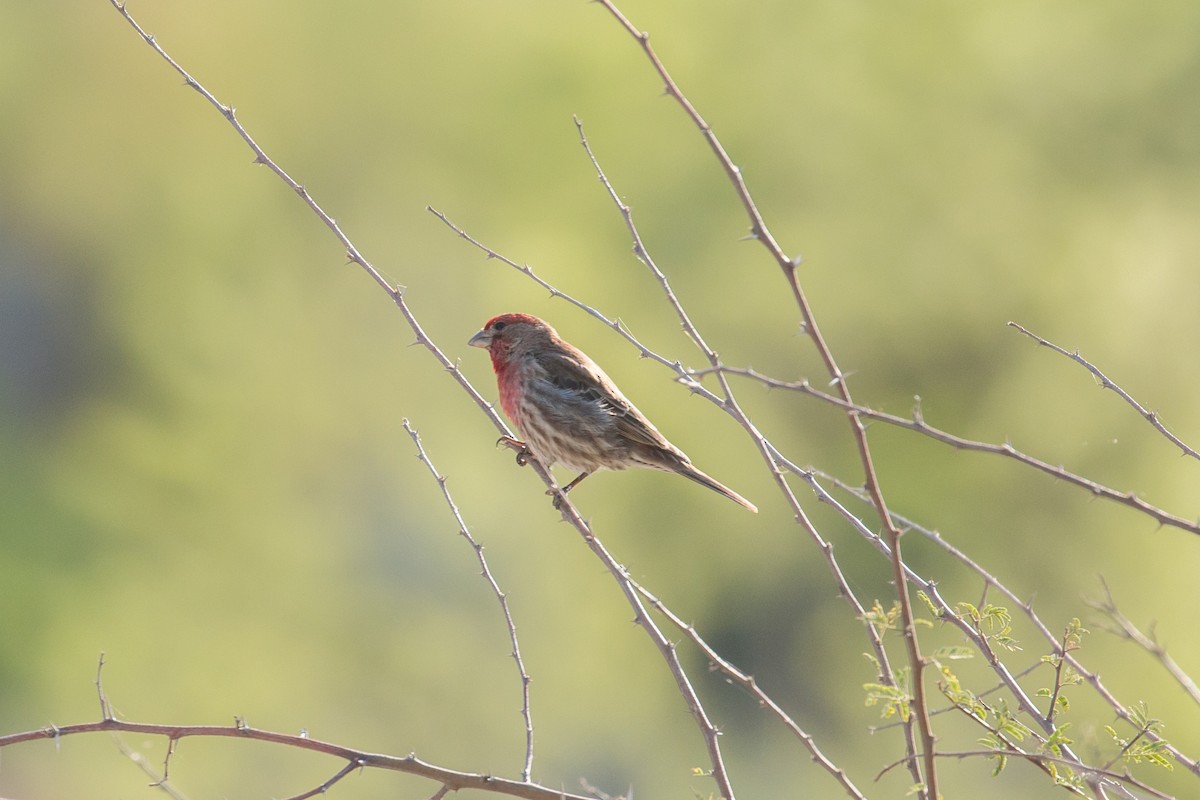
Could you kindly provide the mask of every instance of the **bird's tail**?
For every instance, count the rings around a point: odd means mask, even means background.
[[[685,461],[674,471],[712,490],[741,505],[754,513],[759,513],[756,506],[735,492]]]

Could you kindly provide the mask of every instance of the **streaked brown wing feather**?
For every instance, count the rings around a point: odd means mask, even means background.
[[[582,353],[576,350],[572,353],[548,353],[546,357],[547,377],[556,386],[569,390],[598,403],[613,416],[619,433],[636,445],[675,450],[655,427],[617,388],[613,382],[598,366]]]

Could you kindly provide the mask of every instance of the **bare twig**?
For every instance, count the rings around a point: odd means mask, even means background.
[[[625,567],[617,563],[597,538],[589,537],[588,545],[616,578],[629,603],[635,610],[635,622],[644,629],[666,662],[675,681],[676,685],[705,741],[712,770],[711,776],[725,800],[734,800],[734,789],[723,758],[719,739],[720,731],[711,721],[680,661],[674,644],[665,636],[646,611],[636,588]]]
[[[1105,594],[1104,600],[1084,600],[1090,607],[1102,613],[1118,627],[1109,631],[1130,640],[1159,660],[1164,668],[1180,685],[1193,701],[1200,705],[1200,689],[1195,681],[1167,652],[1165,648],[1157,639],[1152,625],[1149,634],[1144,633],[1118,609],[1107,582],[1101,577],[1101,581]]]
[[[511,654],[518,670],[522,688],[522,716],[524,720],[526,735],[526,745],[525,758],[521,773],[523,780],[530,781],[533,758],[534,729],[532,721],[530,701],[530,687],[531,679],[525,667],[521,654],[515,625],[505,594],[492,574],[484,553],[484,547],[473,537],[449,491],[447,480],[434,466],[423,445],[419,435],[411,426],[407,418],[401,422],[414,442],[420,460],[434,477],[459,528],[459,534],[466,539],[474,551],[481,568],[481,572],[499,603],[507,628],[512,649]]]
[[[1098,368],[1080,355],[1079,351],[1070,352],[1048,340],[1035,334],[1016,322],[1011,321],[1007,324],[1038,343],[1072,360],[1086,368],[1095,378],[1101,387],[1111,390],[1133,408],[1163,436],[1182,451],[1184,455],[1200,460],[1200,453],[1187,444],[1162,423],[1157,413],[1149,410],[1144,407],[1119,385],[1113,381]]]
[[[416,335],[416,341],[427,349],[471,397],[503,435],[511,437],[511,432],[489,403],[480,395],[455,363],[450,360],[427,335],[404,299],[402,287],[392,287],[365,258],[332,218],[317,203],[306,190],[271,159],[239,122],[232,107],[224,105],[166,53],[153,36],[142,29],[119,0],[109,1],[153,50],[184,78],[186,84],[198,92],[221,113],[255,154],[256,162],[266,165],[297,194],[334,234],[345,249],[351,262],[358,264],[389,296],[399,309]],[[703,736],[709,753],[713,777],[723,796],[733,800],[733,791],[721,754],[717,728],[710,721],[671,644],[647,615],[636,592],[627,582],[624,568],[609,554],[569,500],[564,498],[559,502],[559,510],[564,520],[573,526],[617,581],[635,612],[635,619],[647,633],[666,662],[687,705]],[[534,458],[528,462],[551,491],[561,493],[550,471]]]
[[[113,732],[111,736],[118,750],[127,758],[141,769],[152,781],[150,786],[159,790],[174,800],[187,800],[187,796],[170,784],[168,779],[167,768],[168,760],[174,749],[176,740],[172,739],[168,741],[168,753],[164,760],[163,770],[161,775],[142,753],[136,751],[125,742],[117,732]]]
[[[864,796],[842,768],[833,763],[820,749],[812,736],[802,728],[769,696],[758,685],[754,677],[745,673],[715,651],[699,634],[693,625],[686,622],[671,610],[658,598],[639,584],[633,582],[636,588],[657,611],[669,619],[709,660],[712,665],[749,692],[757,701],[760,706],[767,709],[787,727],[803,744],[815,762],[829,773],[841,784],[847,795],[858,800],[863,800]]]
[[[692,392],[710,401],[739,421],[755,442],[795,517],[822,553],[837,584],[839,592],[852,607],[857,619],[866,619],[866,609],[857,597],[834,555],[832,546],[819,532],[795,496],[776,463],[781,457],[772,443],[733,405],[717,394],[707,389],[690,377],[693,372],[684,368],[679,361],[670,359],[656,352],[637,339],[619,320],[611,319],[599,310],[573,297],[539,276],[527,265],[523,265],[484,244],[453,222],[442,211],[427,209],[461,238],[484,253],[488,258],[499,261],[529,277],[556,297],[561,298],[592,316],[614,330],[634,346],[643,358],[648,358],[673,370],[679,380],[687,385]],[[878,682],[896,688],[897,681],[881,639],[871,626],[864,624],[879,671]],[[906,750],[916,753],[910,716],[905,731]]]
[[[312,789],[287,799],[290,800],[303,800],[327,793],[331,787],[356,769],[361,769],[364,765],[356,761],[352,760],[346,763],[342,768],[327,780]]]
[[[1172,514],[1143,500],[1132,492],[1121,492],[1020,451],[1010,443],[997,444],[971,440],[948,432],[928,424],[919,413],[909,418],[875,410],[865,406],[849,403],[845,399],[814,388],[808,380],[784,381],[773,378],[751,369],[724,366],[722,372],[740,375],[756,380],[771,388],[794,391],[853,412],[862,418],[913,431],[961,450],[982,452],[1006,457],[1075,486],[1085,489],[1095,496],[1129,507],[1155,520],[1158,524],[1200,534],[1200,522],[1191,521]],[[693,373],[696,378],[706,374],[709,370],[699,370]]]
[[[763,244],[782,271],[795,300],[805,331],[811,340],[844,401],[854,405],[846,380],[818,326],[810,305],[797,277],[797,269],[800,259],[788,256],[771,233],[749,190],[741,169],[736,165],[710,126],[687,98],[650,45],[649,34],[638,29],[617,7],[612,0],[597,0],[638,43],[664,85],[666,93],[676,101],[703,136],[720,164],[749,217],[751,236]],[[920,650],[904,569],[899,530],[892,519],[875,469],[864,425],[852,408],[847,413],[873,504],[889,541],[895,589],[901,610],[902,628],[912,674],[913,710],[924,748],[924,775],[914,775],[923,797],[935,800],[939,797],[935,752],[936,740],[929,717],[924,675],[927,664]]]
[[[822,553],[836,582],[840,594],[851,606],[858,620],[866,619],[866,609],[853,590],[834,555],[832,545],[823,537],[801,505],[785,478],[777,463],[782,457],[771,442],[742,414],[733,410],[724,398],[706,388],[691,377],[693,371],[685,369],[679,361],[670,359],[654,351],[637,339],[619,320],[611,319],[597,309],[573,297],[539,276],[527,265],[522,265],[478,240],[436,209],[427,209],[462,239],[481,251],[490,259],[499,261],[529,277],[556,297],[564,300],[604,323],[633,345],[643,358],[648,358],[672,369],[691,392],[711,402],[737,419],[753,439],[795,517]],[[895,674],[881,639],[871,626],[864,625],[879,672],[877,681],[891,687],[897,687]],[[914,754],[917,750],[912,730],[912,718],[910,716],[905,728],[906,749]],[[919,780],[919,774],[914,773],[914,780]],[[911,768],[916,771],[915,760]]]
[[[666,93],[678,103],[705,139],[733,186],[750,220],[750,232],[752,237],[761,242],[786,272],[794,271],[801,262],[799,257],[788,257],[771,234],[751,194],[740,169],[733,161],[718,138],[709,125],[683,93],[651,46],[648,33],[640,30],[609,0],[598,0],[599,4],[605,8],[638,43],[663,83]]]
[[[105,661],[105,654],[101,651],[98,661],[95,681],[95,685],[98,697],[102,719],[110,719],[114,718],[112,707],[104,691],[102,681],[102,674]]]
[[[511,780],[483,773],[460,772],[423,761],[412,754],[403,757],[362,751],[302,735],[287,734],[253,728],[239,718],[234,726],[202,726],[166,725],[131,722],[109,718],[93,722],[51,727],[0,736],[0,748],[25,742],[98,732],[122,732],[164,737],[171,741],[189,738],[230,738],[274,743],[296,749],[328,755],[345,761],[351,768],[360,767],[405,773],[439,782],[456,790],[469,789],[528,800],[590,800],[586,796],[574,794],[528,782]]]
[[[725,375],[718,355],[707,343],[679,300],[666,276],[653,259],[633,219],[632,209],[624,202],[601,166],[588,141],[581,121],[576,116],[575,121],[581,144],[608,194],[620,213],[631,236],[634,253],[653,275],[679,319],[684,330],[703,353],[719,383],[721,391],[720,399],[708,391],[700,392],[695,382],[680,378],[696,392],[702,393],[726,412],[748,432],[777,483],[789,500],[797,521],[823,550],[835,573],[841,575],[830,550],[806,512],[787,487],[774,456],[775,449],[741,408]],[[876,632],[870,625],[864,625],[872,639],[882,671],[881,681],[890,686],[896,686],[895,678]],[[842,593],[857,606],[858,619],[865,619],[864,611],[846,585]],[[910,726],[906,733],[906,746],[910,754],[916,750]],[[694,113],[684,96],[674,87],[671,92]],[[715,137],[711,135],[710,142],[715,144],[720,156],[724,153]],[[644,39],[643,44],[652,59],[662,68]],[[912,763],[914,780],[921,780],[913,759]],[[670,364],[678,373],[682,369],[679,361]],[[758,213],[750,201],[751,213]],[[663,68],[664,79],[671,82]],[[609,6],[619,17],[619,12]]]
[[[717,354],[706,342],[679,300],[666,276],[657,265],[645,245],[638,229],[633,220],[632,209],[624,203],[602,168],[587,139],[582,122],[577,116],[573,118],[581,145],[594,168],[600,181],[620,213],[631,236],[634,254],[648,269],[656,279],[673,310],[680,320],[684,331],[695,343],[720,378],[720,363]],[[727,386],[722,380],[722,385],[727,391]]]
[[[427,335],[404,298],[404,289],[400,286],[393,287],[363,255],[332,217],[318,204],[308,191],[267,155],[237,118],[233,107],[222,104],[215,96],[193,77],[164,50],[153,35],[146,32],[127,11],[125,4],[117,0],[109,1],[145,42],[184,79],[185,84],[194,90],[221,113],[254,154],[256,163],[267,167],[294,192],[298,195],[321,221],[334,235],[345,250],[348,259],[362,268],[391,299],[401,312],[416,337],[416,343],[425,347],[489,418],[496,427],[506,435],[512,435],[510,430],[489,402],[476,390],[459,368]],[[553,479],[541,465],[534,462],[536,470],[549,487],[554,487]]]
[[[169,783],[169,770],[170,760],[174,752],[177,740],[173,738],[168,738],[167,749],[163,761],[161,774],[152,766],[142,754],[129,747],[117,732],[113,732],[111,736],[118,751],[141,769],[152,781],[151,786],[160,790],[175,800],[186,800],[185,796]],[[101,651],[98,662],[95,684],[100,706],[102,719],[107,720],[115,719],[111,704],[104,690],[102,682],[102,673],[105,662],[105,654]]]

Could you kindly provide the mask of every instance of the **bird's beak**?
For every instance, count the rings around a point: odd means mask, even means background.
[[[493,333],[485,329],[481,329],[468,340],[468,345],[487,349],[486,348],[490,347]]]

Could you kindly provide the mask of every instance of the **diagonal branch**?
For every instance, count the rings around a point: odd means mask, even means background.
[[[478,543],[470,532],[449,490],[446,477],[439,473],[426,452],[419,435],[411,426],[407,418],[401,423],[412,439],[417,450],[419,460],[426,466],[437,482],[444,498],[459,528],[459,534],[465,538],[474,551],[481,568],[481,573],[499,602],[512,647],[511,655],[516,664],[522,688],[522,716],[525,724],[526,740],[525,758],[521,774],[524,781],[530,781],[532,771],[534,734],[530,702],[530,687],[531,679],[525,667],[521,654],[515,624],[508,604],[507,597],[492,574],[482,544]]]
[[[860,417],[916,432],[960,450],[983,452],[1007,457],[1070,484],[1087,490],[1095,496],[1129,507],[1152,518],[1161,525],[1173,527],[1200,535],[1200,522],[1194,522],[1172,514],[1145,501],[1132,492],[1121,492],[1020,451],[1009,443],[997,444],[972,440],[948,432],[928,424],[918,410],[909,418],[875,410],[868,407],[849,403],[843,398],[819,390],[805,380],[791,382],[774,379],[752,369],[723,367],[722,371],[751,378],[771,388],[787,389],[815,398],[834,406],[853,411]],[[707,369],[693,373],[697,376],[705,374]]]
[[[1045,623],[1034,609],[1032,600],[1023,600],[1011,589],[985,568],[947,540],[938,532],[923,526],[913,520],[897,515],[897,520],[908,529],[920,534],[977,575],[987,587],[994,587],[1029,619],[1040,636],[1052,647],[1055,654],[1064,658],[1074,671],[1083,678],[1120,719],[1136,727],[1133,713],[1118,699],[1103,681],[1099,673],[1090,670],[1075,656],[1061,648],[1058,637]],[[1178,763],[1182,764],[1194,775],[1200,777],[1200,761],[1189,756],[1153,731],[1148,731],[1147,736],[1164,747]],[[828,474],[815,473],[866,504],[870,500],[860,488],[852,487]],[[1049,731],[1046,721],[1030,700],[1020,695],[1015,695],[1023,710],[1036,720],[1043,730]],[[1027,670],[1013,676],[1013,681],[1007,680],[1004,675],[998,672],[1003,682],[1011,691],[1016,679],[1026,674]]]
[[[1169,654],[1155,636],[1153,623],[1148,634],[1144,633],[1127,617],[1118,608],[1107,582],[1100,578],[1106,597],[1102,600],[1086,600],[1087,605],[1104,614],[1118,627],[1111,631],[1116,635],[1129,639],[1156,658],[1163,667],[1184,690],[1195,703],[1200,704],[1200,689],[1195,681]]]
[[[332,787],[356,769],[361,769],[363,765],[356,760],[349,761],[331,777],[315,787],[292,797],[287,800],[308,800],[310,798],[326,794]]]
[[[665,86],[666,93],[678,103],[705,139],[731,183],[750,220],[751,236],[763,244],[782,271],[795,300],[805,331],[810,338],[843,400],[852,407],[853,401],[846,380],[819,328],[807,298],[798,280],[797,271],[800,259],[787,256],[770,231],[750,192],[741,170],[734,162],[710,126],[680,89],[650,44],[648,33],[641,31],[609,0],[597,0],[638,43]],[[847,408],[847,415],[865,475],[865,483],[878,516],[885,530],[891,553],[892,576],[901,611],[902,627],[912,678],[914,700],[913,709],[924,749],[924,775],[916,774],[914,758],[914,778],[921,787],[921,797],[936,800],[939,796],[936,763],[935,737],[929,716],[924,677],[927,662],[920,650],[911,602],[905,577],[899,530],[891,516],[877,475],[863,422],[852,408]]]
[[[688,637],[691,642],[703,653],[713,666],[749,692],[757,701],[760,706],[767,709],[783,723],[803,744],[815,762],[829,773],[841,784],[847,795],[858,800],[865,800],[864,796],[842,768],[833,763],[819,748],[813,736],[800,727],[781,706],[761,689],[754,677],[742,671],[715,651],[699,634],[692,624],[687,623],[644,587],[634,581],[635,588],[652,606]]]
[[[399,772],[429,779],[449,786],[454,790],[473,789],[477,791],[529,800],[591,800],[584,796],[531,783],[506,779],[483,773],[462,772],[435,765],[417,758],[414,754],[399,756],[368,752],[300,735],[287,734],[253,728],[239,720],[234,726],[170,725],[131,722],[108,718],[93,722],[50,727],[0,736],[0,749],[18,743],[98,732],[122,732],[164,737],[172,741],[194,738],[231,738],[273,743],[300,750],[325,754],[342,760],[357,767]]]
[[[1007,324],[1038,343],[1080,364],[1094,376],[1102,388],[1110,389],[1133,408],[1161,434],[1182,451],[1184,455],[1200,460],[1200,453],[1187,444],[1164,425],[1156,412],[1148,410],[1119,385],[1113,381],[1098,368],[1080,355],[1079,351],[1070,352],[1032,332],[1015,322],[1010,321]]]
[[[524,274],[555,297],[560,298],[589,314],[611,328],[637,348],[641,356],[655,361],[673,370],[678,380],[696,394],[720,407],[740,422],[754,441],[786,500],[790,510],[823,555],[836,582],[839,593],[850,605],[857,619],[865,620],[867,611],[852,588],[833,552],[833,545],[823,537],[801,505],[779,466],[786,461],[775,447],[744,415],[740,415],[719,395],[706,388],[691,376],[709,371],[692,371],[685,369],[679,361],[670,359],[650,349],[634,336],[619,320],[610,318],[597,309],[566,293],[535,273],[530,266],[521,264],[484,244],[453,222],[443,213],[430,207],[430,211],[459,237],[484,253],[488,259],[495,259]],[[890,687],[897,688],[897,680],[881,638],[871,625],[864,625],[878,669],[877,681]],[[910,717],[904,732],[907,752],[912,755],[909,761],[915,782],[921,779],[915,763],[916,746]]]
[[[405,300],[402,287],[392,287],[364,257],[337,224],[299,183],[273,161],[250,135],[237,119],[232,107],[223,104],[165,52],[153,36],[145,32],[132,17],[120,0],[109,1],[150,47],[184,78],[186,84],[198,92],[221,113],[255,154],[256,162],[267,166],[297,194],[335,235],[346,250],[349,259],[360,266],[386,292],[402,313],[417,339],[468,394],[503,434],[511,438],[511,432],[490,403],[483,398],[460,370],[427,335]],[[733,790],[722,758],[717,729],[710,721],[671,644],[648,616],[635,590],[629,585],[624,568],[610,555],[571,502],[562,495],[548,469],[534,458],[528,462],[551,491],[560,497],[559,510],[564,520],[573,526],[617,581],[635,613],[635,620],[647,633],[664,659],[705,741],[712,769],[712,775],[724,797],[733,800]]]

